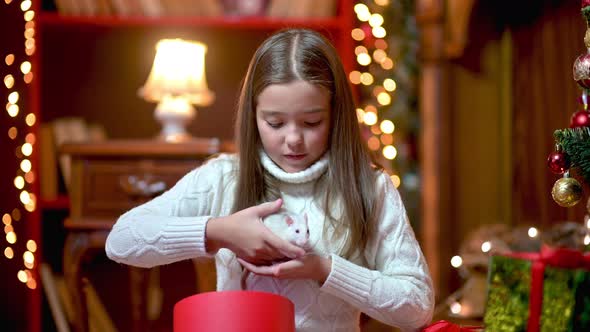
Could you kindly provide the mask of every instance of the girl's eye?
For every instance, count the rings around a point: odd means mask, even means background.
[[[319,121],[309,122],[305,122],[305,125],[310,127],[314,127],[320,125],[322,121],[320,119]]]
[[[282,125],[283,124],[279,122],[275,123],[267,121],[267,123],[270,127],[275,128],[280,128]]]

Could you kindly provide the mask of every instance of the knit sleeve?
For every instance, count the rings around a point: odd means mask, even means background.
[[[132,209],[119,217],[109,234],[106,242],[105,249],[107,256],[114,261],[129,265],[148,268],[200,256],[208,256],[205,246],[205,231],[208,220],[214,216],[219,216],[231,195],[224,195],[225,188],[224,179],[227,175],[227,165],[221,160],[211,160],[211,161],[188,173],[169,190],[150,201]],[[225,196],[225,200],[220,198]]]
[[[388,177],[385,175],[379,179],[384,191],[384,204],[377,233],[372,244],[367,248],[374,263],[374,269],[369,269],[355,264],[336,255],[332,255],[332,270],[321,289],[348,302],[370,316],[389,325],[398,327],[405,331],[415,331],[428,324],[432,318],[434,306],[434,292],[431,278],[423,255],[408,220],[401,198]]]

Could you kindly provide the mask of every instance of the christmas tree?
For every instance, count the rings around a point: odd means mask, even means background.
[[[573,113],[571,117],[569,128],[555,130],[556,149],[548,157],[548,167],[555,174],[564,176],[556,181],[552,190],[552,196],[556,203],[564,207],[570,207],[575,205],[583,198],[583,187],[576,178],[580,178],[583,183],[590,184],[590,112],[588,108],[590,85],[590,0],[582,0],[581,7],[581,12],[587,23],[587,28],[584,39],[587,51],[576,59],[573,66],[573,77],[581,89],[580,103],[582,108]],[[586,205],[590,208],[590,199]]]

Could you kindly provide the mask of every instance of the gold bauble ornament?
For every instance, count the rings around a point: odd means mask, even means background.
[[[568,177],[564,177],[556,181],[554,185],[551,193],[554,200],[557,204],[563,207],[571,207],[577,204],[581,199],[583,195],[583,189],[580,183],[576,179]]]

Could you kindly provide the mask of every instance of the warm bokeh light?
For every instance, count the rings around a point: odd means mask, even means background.
[[[35,16],[35,12],[31,10],[24,12],[24,20],[28,22],[33,20]]]
[[[390,178],[394,186],[398,189],[401,184],[401,180],[399,176],[397,175],[391,175]]]
[[[371,15],[369,9],[366,5],[361,3],[357,3],[354,7],[354,10],[357,15],[358,20],[364,22],[368,21],[370,19]]]
[[[363,122],[364,115],[365,111],[361,108],[357,108],[356,111],[358,122],[361,123]]]
[[[360,79],[362,84],[367,86],[373,84],[374,80],[373,75],[367,72],[363,72],[361,75]]]
[[[35,241],[33,240],[28,240],[26,244],[27,250],[28,250],[34,253],[35,252],[37,251],[37,245]]]
[[[381,134],[382,133],[378,125],[372,125],[370,128],[371,132],[375,135],[376,135],[376,136]]]
[[[24,34],[26,39],[30,39],[34,37],[35,31],[35,29],[33,28],[26,28]]]
[[[376,39],[374,43],[375,47],[375,48],[384,50],[388,48],[388,46],[387,42],[383,39]]]
[[[29,61],[25,61],[21,64],[20,69],[23,74],[26,74],[30,72],[32,67],[30,62]]]
[[[31,144],[35,144],[36,138],[34,134],[32,133],[28,133],[25,138],[25,140],[26,142]]]
[[[376,49],[373,53],[373,58],[377,63],[381,63],[383,61],[387,58],[387,55],[385,51],[381,49]]]
[[[18,280],[24,283],[26,283],[28,279],[27,273],[25,271],[21,270],[19,272],[18,270],[17,276]]]
[[[528,230],[528,236],[532,238],[534,238],[538,236],[538,230],[534,227],[530,227]]]
[[[359,28],[356,28],[352,30],[351,35],[352,38],[357,41],[361,41],[365,38],[365,34],[363,30]]]
[[[459,268],[463,263],[462,258],[460,256],[456,255],[451,258],[451,265],[455,268]]]
[[[368,53],[368,52],[367,48],[361,45],[360,45],[356,47],[355,48],[355,53],[358,57],[358,55],[364,53]]]
[[[377,151],[380,147],[380,142],[378,138],[374,136],[373,136],[369,138],[367,142],[368,148],[373,151]]]
[[[20,167],[22,171],[26,173],[30,171],[31,171],[32,167],[31,161],[27,159],[23,159],[20,164]]]
[[[29,171],[31,172],[25,173],[24,177],[26,182],[29,183],[29,184],[34,182],[35,180],[35,173],[33,171]]]
[[[389,70],[393,68],[394,66],[393,60],[390,58],[385,58],[381,63],[381,67],[386,70]]]
[[[26,284],[29,289],[36,289],[37,287],[37,283],[35,279],[31,278],[32,279],[27,280],[27,283]]]
[[[379,26],[372,28],[372,33],[375,38],[384,38],[386,35],[386,31],[383,27]]]
[[[491,250],[492,246],[490,242],[488,241],[486,241],[482,243],[481,248],[482,252],[487,253]]]
[[[31,197],[29,193],[25,190],[22,190],[20,194],[20,200],[24,205],[29,204],[30,200],[31,202]]]
[[[372,93],[376,98],[381,92],[385,92],[385,90],[382,86],[376,85],[375,85],[372,91]]]
[[[2,220],[3,224],[8,225],[10,225],[12,223],[12,219],[10,215],[11,214],[5,213],[2,218]]]
[[[12,244],[16,243],[17,239],[16,234],[15,232],[10,232],[6,234],[6,241],[11,244]]]
[[[15,91],[14,91],[10,93],[8,97],[8,102],[11,104],[16,104],[18,102],[19,98],[19,93]]]
[[[365,53],[361,53],[357,55],[357,61],[360,65],[364,66],[368,66],[371,62],[371,57],[369,54]]]
[[[388,145],[384,147],[382,152],[384,157],[390,160],[392,160],[396,158],[397,154],[397,150],[394,146],[390,145]]]
[[[377,97],[377,99],[378,103],[385,106],[391,104],[391,96],[386,92],[381,92]]]
[[[374,3],[380,6],[387,6],[389,4],[389,0],[374,0]]]
[[[36,121],[36,117],[35,114],[31,113],[30,113],[25,117],[25,121],[28,126],[32,126],[34,125]]]
[[[10,129],[9,127],[8,134],[9,138],[14,140],[17,137],[18,131],[16,127],[11,127]]]
[[[383,145],[392,145],[393,143],[393,135],[384,133],[380,136],[380,140]]]
[[[29,143],[24,143],[21,148],[22,153],[26,156],[30,156],[32,153],[32,149],[33,151],[32,145]]]
[[[26,74],[25,73],[23,80],[24,78],[24,82],[28,84],[33,80],[33,74],[34,73],[30,72]]]
[[[453,302],[450,306],[450,310],[453,314],[457,314],[461,313],[462,307],[460,303],[458,302]]]
[[[377,115],[376,113],[372,112],[366,112],[364,115],[364,123],[367,125],[371,126],[377,123],[378,120]]]
[[[12,219],[15,221],[19,221],[21,218],[21,213],[19,209],[15,208],[14,208],[12,212]]]
[[[6,249],[5,247],[4,254],[7,259],[12,259],[14,256],[14,252],[12,248],[11,247],[7,247]]]
[[[382,16],[380,14],[376,13],[372,14],[368,22],[371,27],[376,28],[374,27],[379,27],[383,24],[384,20]]]
[[[4,233],[6,234],[14,231],[14,227],[11,225],[5,225],[4,229]]]
[[[11,104],[7,105],[7,111],[10,117],[16,117],[17,116],[19,112],[19,108],[18,105],[14,104]]]
[[[25,251],[25,253],[23,255],[23,259],[25,264],[34,264],[35,259],[33,253],[29,251]]]
[[[21,6],[20,6],[22,11],[24,12],[30,9],[32,4],[30,0],[25,0],[21,2]]]
[[[7,89],[11,89],[14,85],[14,83],[15,81],[13,76],[9,74],[4,77],[4,83]]]
[[[377,113],[377,109],[374,105],[368,104],[370,105],[366,105],[364,109],[366,113],[367,112],[370,112]]]
[[[391,92],[396,90],[397,86],[396,82],[392,79],[390,78],[384,79],[383,86],[386,90]]]
[[[394,123],[390,120],[385,120],[381,122],[380,127],[383,133],[390,134],[394,132],[395,128],[395,127]]]
[[[354,84],[360,84],[361,82],[361,73],[358,71],[351,71],[349,75],[349,80]]]
[[[15,58],[14,54],[9,54],[5,56],[5,62],[7,66],[9,66],[13,64],[15,59]]]
[[[14,186],[19,190],[24,188],[24,186],[25,182],[23,177],[21,176],[16,176],[14,180]]]

